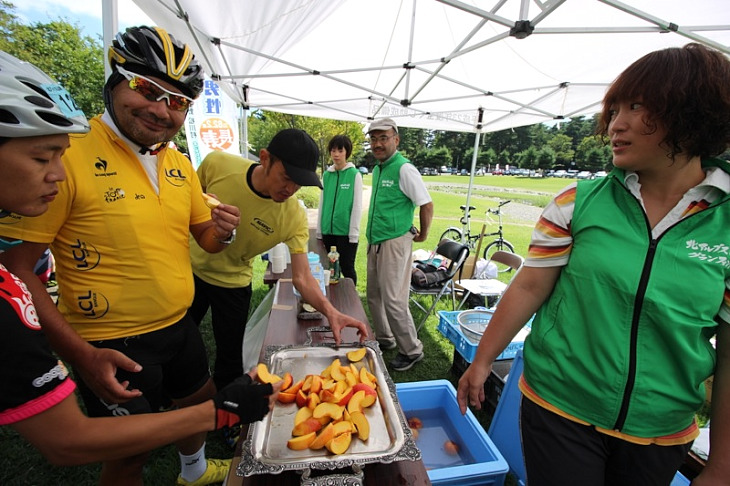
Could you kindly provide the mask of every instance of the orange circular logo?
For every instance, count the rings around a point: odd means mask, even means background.
[[[213,150],[225,150],[231,147],[234,142],[234,132],[230,125],[225,120],[218,118],[206,118],[201,124],[199,131],[199,136],[202,143],[206,146]]]

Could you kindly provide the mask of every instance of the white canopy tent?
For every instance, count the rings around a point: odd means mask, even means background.
[[[696,41],[730,54],[730,2],[723,0],[631,0],[630,5],[613,0],[133,0],[152,20],[192,46],[207,71],[245,110],[259,109],[366,123],[377,117],[391,116],[401,126],[443,130],[476,132],[475,149],[479,144],[479,133],[596,113],[607,85],[629,64],[650,51]]]

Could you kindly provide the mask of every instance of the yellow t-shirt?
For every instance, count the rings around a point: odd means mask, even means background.
[[[204,203],[200,184],[189,160],[177,151],[166,148],[158,154],[158,196],[136,154],[98,116],[91,120],[91,132],[83,136],[71,135],[71,145],[63,158],[67,179],[59,184],[59,194],[46,213],[37,217],[15,217],[12,224],[0,226],[0,234],[33,242],[49,243],[56,262],[59,287],[58,309],[84,339],[92,341],[140,335],[166,327],[180,320],[191,304],[194,290],[189,255],[188,235],[190,226],[211,219],[210,211]]]
[[[235,241],[227,249],[215,254],[210,254],[201,249],[193,239],[190,244],[192,265],[194,274],[209,284],[227,288],[243,287],[251,284],[253,268],[253,259],[283,241],[293,255],[307,252],[309,235],[307,215],[296,198],[292,197],[281,203],[275,201],[254,191],[250,179],[255,163],[239,156],[217,151],[206,156],[197,172],[204,190],[215,195],[223,203],[237,206],[242,214]]]

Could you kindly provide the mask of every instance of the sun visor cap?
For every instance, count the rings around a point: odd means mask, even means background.
[[[277,133],[270,142],[267,148],[268,152],[282,162],[288,176],[297,184],[301,186],[316,186],[322,189],[322,185],[319,177],[316,172],[319,160],[319,150],[315,142],[305,131],[297,129],[286,129]]]
[[[373,121],[370,125],[367,133],[370,133],[374,131],[387,131],[393,129],[397,135],[398,129],[396,124],[394,120],[390,118],[384,118]]]

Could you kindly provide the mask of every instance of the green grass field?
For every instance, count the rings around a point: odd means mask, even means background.
[[[9,427],[1,427],[0,432],[0,485],[12,486],[37,485],[83,486],[96,484],[100,468],[99,464],[62,468],[49,465],[42,456]],[[474,190],[470,204],[478,208],[473,215],[472,231],[480,230],[484,210],[488,207],[495,207],[499,200],[506,199],[543,207],[553,194],[570,182],[563,179],[531,179],[506,176],[476,177],[474,183],[480,187]],[[423,179],[429,184],[434,203],[435,215],[428,241],[414,245],[414,249],[434,250],[442,232],[449,226],[459,226],[460,211],[459,206],[465,203],[468,176],[430,176]],[[449,379],[456,385],[456,377],[449,372],[453,357],[453,345],[437,331],[437,317],[431,315],[419,335],[425,347],[426,358],[409,371],[391,373],[395,382],[405,382],[438,379]],[[145,483],[152,485],[174,484],[179,468],[177,454],[172,445],[154,451],[145,471]],[[525,255],[532,228],[532,223],[507,218],[503,221],[505,238],[514,244],[517,253]],[[363,230],[357,256],[358,289],[367,313],[365,298],[366,254],[367,246]],[[232,457],[233,453],[222,441],[218,433],[210,433],[206,450],[208,457]],[[262,281],[265,264],[259,259],[255,267],[252,310],[269,290]],[[207,346],[214,353],[214,342],[209,322],[205,321],[201,327]],[[486,430],[489,424],[489,417],[479,412],[477,416]],[[396,351],[385,351],[384,356],[386,363],[395,357]],[[450,310],[445,298],[437,309]],[[370,176],[365,176],[365,184],[370,184]],[[414,318],[418,319],[418,310],[414,309]],[[367,217],[363,214],[363,229]]]

